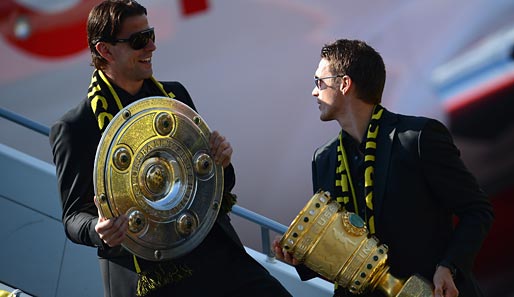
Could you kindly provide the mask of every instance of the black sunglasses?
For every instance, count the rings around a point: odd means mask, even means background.
[[[129,38],[123,39],[115,39],[110,42],[115,43],[119,43],[128,42],[129,46],[134,50],[138,50],[142,49],[146,47],[150,40],[152,40],[152,42],[155,42],[155,35],[154,28],[151,28],[131,34]]]

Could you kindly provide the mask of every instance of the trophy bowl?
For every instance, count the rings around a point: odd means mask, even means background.
[[[386,263],[388,248],[385,244],[380,244],[376,237],[370,236],[365,223],[357,214],[344,210],[336,201],[332,200],[328,192],[319,191],[309,201],[292,222],[280,242],[281,247],[299,261],[326,279],[335,283],[347,289],[354,294],[360,294],[370,291],[378,290],[391,297],[424,297],[433,296],[432,285],[420,276],[412,276],[406,280],[399,279],[389,274],[389,267]]]

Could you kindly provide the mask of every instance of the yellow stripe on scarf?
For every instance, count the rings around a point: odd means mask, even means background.
[[[92,76],[90,87],[87,95],[90,101],[92,110],[96,117],[101,133],[105,129],[116,113],[124,107],[118,95],[110,82],[102,70],[95,70]],[[172,91],[166,92],[163,85],[152,76],[150,79],[157,87],[164,96],[171,98],[176,98]]]
[[[364,175],[365,181],[364,193],[365,197],[364,213],[365,217],[364,219],[367,223],[371,235],[375,233],[374,209],[373,202],[373,185],[375,156],[377,146],[376,139],[378,135],[379,127],[378,121],[381,117],[383,113],[383,107],[379,105],[375,106],[371,117],[366,136],[364,161],[365,167]],[[350,202],[349,194],[351,193],[353,200],[354,211],[358,214],[359,210],[358,204],[349,169],[349,165],[342,140],[342,130],[339,136],[339,144],[337,149],[338,155],[337,157],[340,165],[336,167],[336,174],[339,178],[335,182],[337,187],[341,188],[343,196],[335,198],[337,201],[345,206]]]
[[[108,87],[115,100],[115,101],[119,111],[120,110],[124,107],[123,106],[119,97],[110,83],[104,74],[101,70],[98,70],[98,72],[101,78]]]

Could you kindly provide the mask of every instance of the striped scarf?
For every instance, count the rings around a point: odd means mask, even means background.
[[[365,170],[364,174],[365,180],[365,187],[364,192],[365,202],[365,206],[359,206],[352,181],[349,164],[342,140],[342,130],[339,136],[339,144],[337,150],[338,165],[336,169],[336,201],[348,210],[352,210],[358,214],[360,207],[364,207],[365,220],[369,229],[370,234],[375,234],[375,227],[373,203],[374,168],[377,144],[376,140],[378,135],[379,127],[379,121],[383,112],[383,107],[380,105],[376,105],[373,111],[366,136],[365,143],[365,151],[364,162]]]
[[[124,107],[119,97],[111,84],[105,75],[101,70],[95,70],[92,76],[92,80],[88,89],[88,99],[94,114],[97,119],[100,132],[103,133],[108,125],[108,124],[116,114],[118,112]],[[170,98],[175,98],[175,95],[171,92],[165,92],[163,85],[152,76],[150,79],[157,87],[161,93],[155,95],[163,95]]]

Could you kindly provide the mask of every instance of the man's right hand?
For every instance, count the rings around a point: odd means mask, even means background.
[[[283,249],[280,245],[280,237],[278,237],[274,239],[272,246],[276,258],[291,265],[298,265],[299,261],[296,259],[289,253]]]
[[[103,242],[110,247],[114,247],[120,245],[124,241],[128,227],[128,216],[124,215],[119,216],[108,219],[103,217],[100,212],[100,208],[98,206],[98,202],[96,197],[94,197],[96,207],[97,205],[99,218],[95,226],[95,230],[99,235]]]

